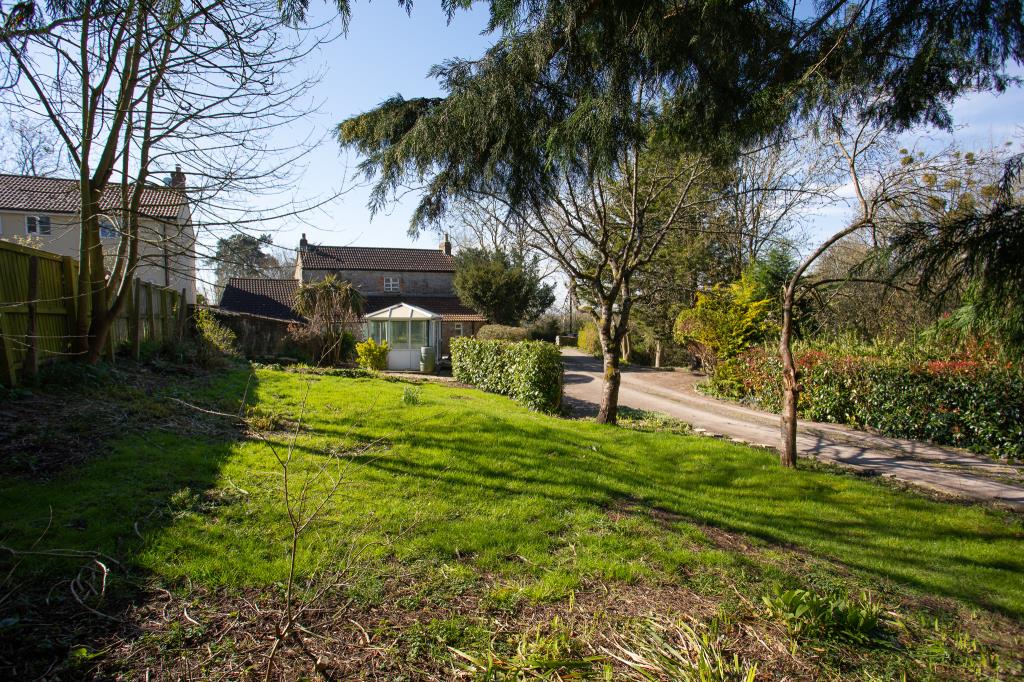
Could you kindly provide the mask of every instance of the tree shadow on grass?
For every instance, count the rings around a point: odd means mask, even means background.
[[[1024,552],[1024,529],[1017,519],[976,507],[940,503],[851,476],[819,471],[785,471],[767,453],[715,440],[660,434],[640,434],[615,428],[528,415],[509,405],[505,416],[498,411],[459,412],[456,424],[422,423],[393,438],[393,455],[361,464],[404,482],[403,494],[440,506],[443,511],[421,532],[438,536],[432,544],[441,545],[447,536],[477,542],[476,552],[489,547],[542,542],[532,549],[541,554],[553,551],[555,540],[541,538],[530,525],[530,507],[563,517],[576,512],[600,513],[618,500],[631,499],[699,523],[750,535],[777,545],[803,549],[861,572],[1018,617],[1024,614]]]
[[[184,399],[209,409],[238,411],[242,396],[254,394],[255,380],[246,369],[234,368],[208,381],[184,382],[152,397],[162,418],[98,441],[96,452],[44,482],[21,477],[0,482],[0,545],[0,576],[10,576],[0,589],[0,678],[18,679],[35,677],[46,671],[57,671],[76,662],[68,657],[74,646],[101,639],[122,627],[121,616],[142,600],[148,599],[151,574],[135,560],[154,537],[209,494],[242,431],[237,422],[201,412],[178,401]],[[60,396],[66,401],[80,398],[72,393]],[[102,400],[102,395],[81,398]]]

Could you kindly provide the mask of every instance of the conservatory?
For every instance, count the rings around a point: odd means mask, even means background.
[[[422,356],[431,372],[437,360],[441,327],[441,315],[419,307],[404,303],[400,303],[367,314],[363,317],[366,323],[366,337],[371,338],[379,343],[387,342],[390,348],[388,355],[388,370],[420,371]]]

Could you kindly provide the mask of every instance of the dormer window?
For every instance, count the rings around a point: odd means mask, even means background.
[[[51,224],[49,216],[26,216],[26,233],[30,235],[51,235]]]
[[[384,292],[389,293],[396,293],[400,291],[400,278],[396,276],[384,276]]]

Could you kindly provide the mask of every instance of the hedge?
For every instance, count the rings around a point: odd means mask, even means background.
[[[1019,368],[985,360],[914,361],[873,357],[839,356],[812,349],[799,350],[795,356],[802,386],[798,407],[801,418],[870,428],[884,435],[928,441],[1016,459],[1024,459],[1024,375]],[[776,413],[781,409],[781,364],[774,349],[756,347],[719,366],[708,390],[722,397],[742,400]]]
[[[486,391],[507,395],[529,408],[545,412],[555,412],[561,405],[563,367],[559,349],[551,343],[535,341],[509,342],[462,337],[451,339],[452,374],[459,381],[476,386]]]
[[[481,327],[476,334],[476,339],[489,340],[522,341],[528,340],[529,332],[526,328],[494,324],[489,324]]]

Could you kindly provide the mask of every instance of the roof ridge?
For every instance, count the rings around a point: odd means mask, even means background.
[[[282,278],[260,277],[239,277],[233,276],[229,277],[229,281],[234,280],[263,281],[297,282],[300,281],[295,278]]]
[[[59,177],[25,174],[0,172],[0,177],[4,177],[45,181],[60,182],[77,184],[80,181],[76,178]],[[188,188],[168,186],[158,182],[150,182],[146,181],[143,186],[149,189],[160,190],[182,191]],[[111,180],[105,184],[105,187],[115,187],[122,184],[118,181]],[[138,181],[132,181],[128,185],[135,185]]]
[[[397,250],[435,252],[441,255],[449,255],[437,248],[415,247],[399,247],[377,246],[351,246],[319,245],[312,245],[312,248],[356,249],[363,249],[367,250],[371,249],[384,250]]]

